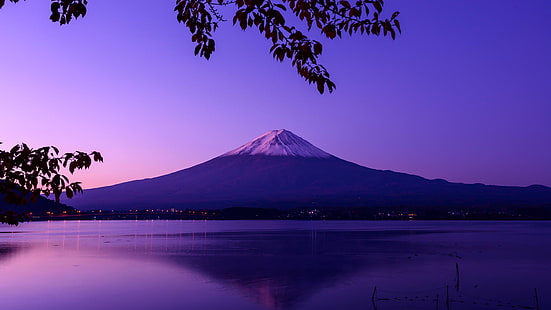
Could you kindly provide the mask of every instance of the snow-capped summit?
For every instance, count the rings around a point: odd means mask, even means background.
[[[269,131],[238,148],[224,154],[220,157],[239,155],[255,155],[278,156],[310,157],[319,158],[329,158],[333,156],[314,146],[307,141],[289,131],[284,129]]]

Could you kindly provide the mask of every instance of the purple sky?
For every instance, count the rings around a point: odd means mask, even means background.
[[[177,22],[173,11],[174,1],[90,0],[87,17],[62,27],[49,21],[49,1],[27,1],[16,4],[8,3],[0,12],[0,36],[2,43],[0,62],[0,140],[5,148],[23,141],[33,146],[58,145],[63,151],[96,150],[103,152],[105,162],[77,175],[86,188],[108,185],[130,180],[161,175],[197,164],[237,147],[268,130],[286,128],[333,155],[373,168],[387,169],[457,182],[511,185],[551,184],[551,19],[551,2],[547,0],[525,2],[496,0],[474,1],[427,1],[387,0],[386,11],[399,10],[404,33],[393,42],[390,38],[356,37],[326,42],[322,59],[338,86],[333,95],[319,95],[314,87],[303,82],[289,63],[277,63],[268,53],[269,43],[255,31],[244,32],[227,22],[216,32],[217,50],[210,61],[193,56],[193,47],[188,30]]]

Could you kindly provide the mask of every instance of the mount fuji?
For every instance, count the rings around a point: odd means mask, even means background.
[[[220,209],[230,207],[266,207],[275,208],[310,207],[371,207],[407,206],[418,207],[455,207],[538,206],[551,205],[551,188],[535,185],[527,187],[495,186],[476,184],[450,183],[444,180],[430,180],[418,176],[386,170],[378,170],[365,167],[338,158],[316,147],[288,130],[274,130],[267,132],[253,140],[227,153],[195,166],[158,177],[127,182],[111,186],[87,190],[83,194],[64,202],[82,210],[103,209],[110,210],[186,208],[195,209]]]

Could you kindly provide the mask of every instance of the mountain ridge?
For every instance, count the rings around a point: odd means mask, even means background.
[[[196,209],[217,209],[242,206],[283,208],[321,206],[365,207],[404,206],[528,206],[551,205],[551,189],[543,186],[521,187],[455,183],[440,179],[432,180],[410,174],[369,168],[338,158],[315,147],[305,140],[284,129],[268,132],[238,148],[195,166],[158,177],[132,181],[95,189],[85,190],[84,195],[65,202],[81,209],[111,209],[115,210],[183,208]]]

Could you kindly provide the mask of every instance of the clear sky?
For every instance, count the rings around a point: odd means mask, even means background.
[[[235,148],[268,130],[285,128],[338,157],[373,168],[386,169],[457,182],[511,185],[551,184],[551,0],[518,1],[496,0],[441,1],[387,0],[385,10],[399,10],[404,33],[396,39],[362,36],[324,42],[323,61],[338,86],[332,95],[319,95],[314,87],[305,83],[288,63],[277,63],[268,52],[269,43],[254,30],[244,32],[227,22],[216,33],[217,49],[210,62],[194,56],[188,29],[177,23],[173,9],[174,1],[89,0],[87,17],[62,27],[49,21],[49,1],[26,1],[16,4],[8,3],[0,11],[0,140],[4,149],[22,141],[34,146],[57,145],[62,151],[101,150],[106,162],[76,176],[88,188],[161,175],[200,163]]]

